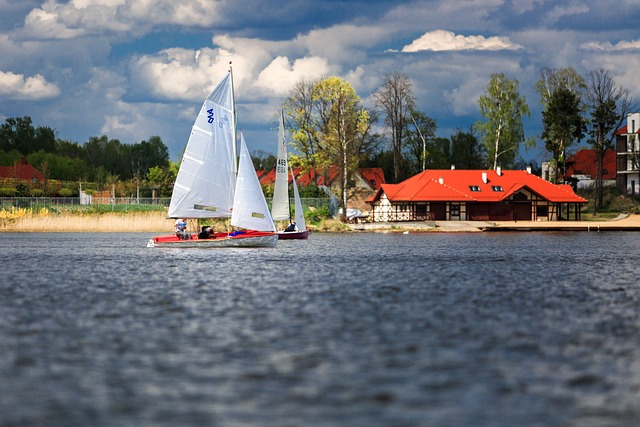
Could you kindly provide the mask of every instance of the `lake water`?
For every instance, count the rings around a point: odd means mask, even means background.
[[[280,241],[277,248],[193,250],[145,248],[149,233],[0,234],[0,426],[587,426],[638,426],[640,419],[640,234],[621,232],[540,233],[312,234],[308,241]]]

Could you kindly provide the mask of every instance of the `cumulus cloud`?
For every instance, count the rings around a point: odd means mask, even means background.
[[[580,45],[580,48],[585,50],[604,51],[618,51],[633,50],[640,49],[640,40],[633,40],[631,41],[620,41],[614,44],[610,42],[599,42],[593,41],[584,43]]]
[[[266,67],[259,73],[256,85],[264,89],[265,92],[271,92],[275,95],[285,97],[294,85],[301,80],[314,80],[319,79],[328,74],[331,68],[326,59],[318,57],[306,57],[297,59],[292,62],[287,58],[281,56],[276,58]]]
[[[15,100],[39,100],[52,98],[60,95],[60,89],[54,84],[47,82],[43,76],[39,74],[29,77],[25,77],[24,75],[0,71],[0,96]]]
[[[511,42],[508,37],[485,37],[480,35],[470,36],[457,35],[452,32],[444,30],[435,30],[424,34],[410,44],[403,47],[401,52],[436,51],[477,50],[488,50],[492,51],[501,50],[516,50],[523,47]]]
[[[179,2],[172,0],[72,0],[68,2],[61,2],[57,0],[47,0],[41,7],[31,10],[24,20],[23,36],[42,39],[69,39],[88,35],[109,34],[120,36],[124,33],[144,34],[156,25],[177,25],[206,27],[215,24],[221,16],[219,9],[222,3],[208,0],[183,0]]]

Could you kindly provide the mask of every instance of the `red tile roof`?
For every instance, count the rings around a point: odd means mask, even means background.
[[[34,180],[43,181],[44,177],[42,173],[29,163],[23,159],[19,161],[19,162],[12,166],[0,166],[0,178],[12,178],[22,180]]]
[[[303,173],[301,168],[294,168],[293,172],[296,177],[296,181],[299,186],[305,186],[314,183],[319,186],[324,185],[331,185],[338,176],[338,169],[334,167],[329,168],[328,177],[314,169],[308,171]],[[270,185],[274,184],[276,173],[274,169],[265,173],[260,179],[261,184]],[[328,179],[329,184],[325,184],[326,180]],[[291,182],[291,178],[289,175],[289,182]]]
[[[427,170],[412,177],[398,184],[383,184],[376,194],[365,201],[369,203],[379,200],[383,193],[393,202],[438,201],[489,202],[499,202],[505,199],[524,188],[551,202],[560,203],[586,203],[587,200],[576,195],[569,185],[555,185],[525,171],[502,171],[499,176],[495,170]],[[487,177],[487,182],[482,181],[484,172]]]
[[[373,189],[378,190],[381,185],[385,183],[384,173],[382,168],[361,168],[357,170],[363,178],[369,182]]]
[[[576,175],[587,175],[595,179],[597,172],[596,168],[597,160],[597,150],[593,149],[584,149],[577,152],[568,158],[566,164],[566,178]],[[617,170],[616,161],[616,151],[611,149],[612,150],[605,150],[603,160],[603,179],[608,180],[616,179]]]
[[[617,135],[624,135],[628,134],[628,130],[627,125],[625,125],[617,130],[615,133]],[[639,129],[635,132],[636,134],[640,133],[640,129]]]

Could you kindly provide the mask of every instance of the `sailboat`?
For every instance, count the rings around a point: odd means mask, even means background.
[[[236,147],[237,143],[232,69],[225,76],[205,100],[193,126],[175,182],[167,217],[195,221],[199,219],[228,218],[230,226],[239,228],[233,231],[212,232],[203,228],[202,233],[177,233],[152,237],[146,246],[151,247],[209,248],[214,247],[275,247],[278,239],[275,226],[245,143],[244,136],[240,133],[240,147],[239,164],[236,170]]]
[[[289,225],[283,230],[277,232],[279,239],[307,239],[310,231],[307,229],[300,198],[295,178],[293,171],[289,169],[288,164],[287,142],[285,135],[284,117],[281,112],[280,118],[278,136],[278,147],[276,169],[276,175],[273,199],[272,202],[272,217],[274,221],[280,221],[289,220]],[[290,201],[288,187],[288,176],[289,172],[291,173],[294,196],[294,213],[296,219],[292,220],[291,216]]]

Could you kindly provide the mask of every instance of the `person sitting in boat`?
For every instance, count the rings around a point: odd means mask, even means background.
[[[201,231],[198,235],[198,238],[201,239],[208,239],[213,237],[213,229],[209,226],[202,226]]]
[[[290,223],[284,231],[287,232],[294,232],[299,230],[297,230],[297,226],[295,222],[295,221],[291,223]]]
[[[176,221],[174,229],[176,236],[177,236],[182,239],[188,239],[188,233],[186,233],[187,223],[185,219],[181,218],[180,218],[176,220]]]

